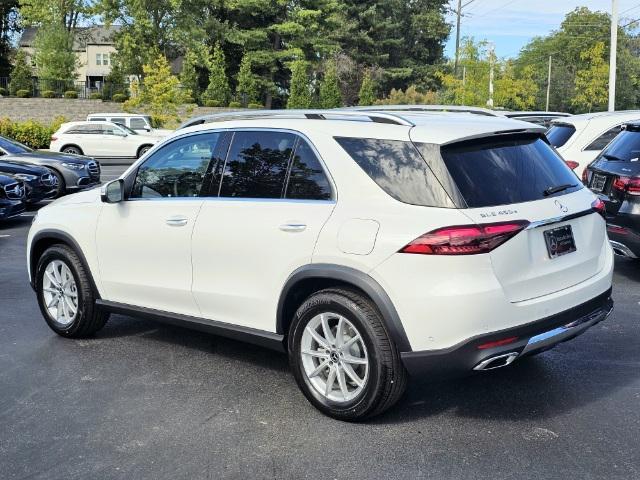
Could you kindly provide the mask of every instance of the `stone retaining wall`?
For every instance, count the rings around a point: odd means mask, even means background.
[[[104,112],[122,112],[122,103],[104,102],[100,100],[32,98],[24,98],[2,97],[0,101],[0,118],[8,118],[14,121],[34,120],[45,124],[49,123],[57,116],[63,116],[69,121],[78,121],[85,120],[88,114]],[[181,116],[183,120],[193,117],[212,113],[230,111],[234,109],[222,108],[196,107],[191,114],[187,114],[183,111]]]

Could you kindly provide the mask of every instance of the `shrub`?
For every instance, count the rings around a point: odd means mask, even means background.
[[[101,100],[102,98],[102,94],[98,92],[94,92],[90,94],[89,98],[92,100]]]
[[[258,103],[249,103],[248,106],[249,109],[263,109],[264,107],[262,104]]]
[[[22,98],[27,98],[31,96],[31,92],[29,90],[21,89],[16,92],[17,97]]]
[[[8,92],[7,91],[5,88],[0,87],[0,96],[6,96]]]
[[[50,90],[47,90],[42,92],[42,97],[45,98],[54,98],[56,97],[56,93],[54,91]]]
[[[71,90],[64,92],[64,98],[71,99],[77,99],[78,97],[78,92],[74,90]]]
[[[48,148],[51,135],[58,129],[60,125],[67,120],[63,117],[56,117],[51,125],[44,125],[31,120],[20,123],[11,121],[8,118],[0,119],[0,135],[14,139],[34,149],[44,148]]]
[[[127,100],[127,96],[125,94],[119,93],[117,93],[112,96],[112,100],[117,103],[122,103],[126,101]]]
[[[242,106],[240,102],[235,101],[231,101],[229,104],[229,107],[232,108],[242,108]]]
[[[221,107],[222,105],[220,101],[214,100],[206,100],[205,102],[205,106],[208,107]]]

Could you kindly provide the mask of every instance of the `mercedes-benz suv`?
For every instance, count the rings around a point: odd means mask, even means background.
[[[395,403],[404,391],[409,374],[437,376],[500,368],[574,337],[606,318],[612,309],[611,290],[613,255],[606,233],[602,202],[582,184],[548,144],[542,128],[514,120],[458,114],[413,114],[406,112],[264,111],[255,113],[214,115],[200,125],[180,130],[156,146],[119,178],[101,187],[61,199],[40,210],[28,235],[28,270],[44,319],[57,334],[72,338],[91,336],[104,326],[110,313],[125,313],[191,327],[287,352],[295,379],[307,399],[323,412],[338,419],[355,420],[378,414]]]

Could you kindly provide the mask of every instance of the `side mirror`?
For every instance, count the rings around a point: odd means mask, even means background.
[[[104,203],[118,203],[124,201],[124,179],[117,179],[107,183],[101,187],[101,201]]]
[[[147,132],[151,132],[151,128],[147,126],[143,128],[145,129],[144,130]]]

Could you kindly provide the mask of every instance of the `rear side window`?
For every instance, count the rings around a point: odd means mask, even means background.
[[[473,208],[513,204],[538,200],[546,198],[545,191],[550,188],[562,185],[574,185],[556,195],[574,192],[582,188],[581,182],[547,143],[538,137],[520,136],[502,140],[493,139],[470,141],[442,147],[441,154],[446,166],[468,207]]]
[[[545,133],[551,145],[557,148],[564,146],[576,131],[575,127],[571,125],[567,124],[555,124]]]
[[[281,198],[283,193],[288,165],[292,154],[296,136],[290,133],[266,131],[241,131],[234,134],[228,157],[224,168],[220,193],[220,197],[261,198]]]
[[[63,133],[68,134],[94,134],[98,135],[103,133],[103,126],[100,124],[91,125],[93,124],[85,124],[81,125],[77,125],[72,127]]]
[[[329,200],[331,197],[331,188],[328,180],[322,168],[319,160],[312,149],[307,142],[301,139],[298,144],[295,151],[289,176],[285,197],[291,199],[324,200]]]
[[[640,131],[633,129],[635,130],[626,130],[621,132],[602,153],[601,156],[608,160],[614,161],[633,162],[640,162]]]
[[[415,205],[453,208],[455,206],[424,160],[411,142],[406,141],[340,137],[335,137],[336,140],[374,182],[388,194],[394,198],[402,202]]]
[[[106,121],[106,118],[100,117],[93,117],[88,119],[90,120],[88,121]]]
[[[115,118],[111,118],[110,122],[117,124],[126,126],[126,122],[125,118],[121,118],[117,117]]]
[[[594,150],[598,151],[603,149],[620,133],[622,129],[622,125],[617,125],[606,132],[600,136],[594,141],[585,148],[585,150]]]

